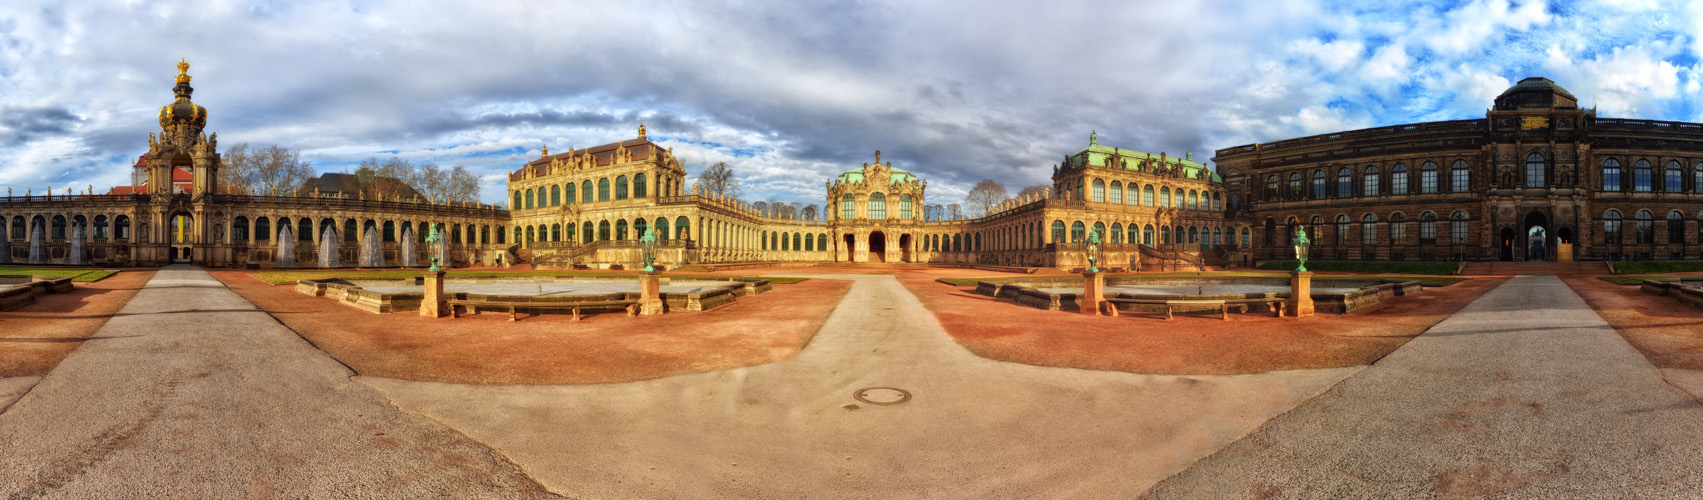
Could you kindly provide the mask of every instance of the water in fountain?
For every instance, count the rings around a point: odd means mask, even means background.
[[[405,224],[401,234],[401,265],[404,267],[415,267],[419,265],[415,255],[414,236],[412,230]]]
[[[283,268],[295,267],[296,263],[294,252],[294,238],[290,226],[281,226],[278,232],[276,248],[276,257],[274,260],[274,267]]]
[[[448,238],[441,238],[438,244],[438,255],[440,256],[439,267],[442,268],[447,268],[451,266],[452,260],[450,257]]]
[[[46,254],[44,246],[44,238],[45,240],[44,228],[40,225],[35,225],[32,230],[30,235],[28,263],[33,264],[42,264],[46,262]]]
[[[340,266],[339,251],[337,243],[337,236],[332,227],[326,226],[321,235],[320,241],[318,263],[318,268],[332,268]]]
[[[384,247],[379,244],[378,228],[367,229],[361,236],[361,267],[384,267]]]
[[[70,251],[67,262],[71,265],[87,265],[86,250],[84,240],[85,233],[82,225],[73,225],[71,234]]]

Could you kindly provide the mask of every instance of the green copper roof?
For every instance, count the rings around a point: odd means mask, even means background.
[[[1095,136],[1089,146],[1069,156],[1070,163],[1066,168],[1081,168],[1087,166],[1106,168],[1109,160],[1115,156],[1122,156],[1126,161],[1128,170],[1138,170],[1140,162],[1150,159],[1157,163],[1162,156],[1134,150],[1099,145]],[[1173,167],[1181,167],[1186,178],[1206,180],[1210,182],[1222,182],[1222,178],[1210,170],[1206,165],[1192,161],[1192,153],[1182,158],[1166,156],[1163,161]]]
[[[896,168],[890,168],[889,185],[894,185],[906,182],[917,182],[917,177],[913,174],[904,170]],[[847,171],[836,178],[835,184],[846,183],[859,183],[864,182],[864,176],[862,168],[857,170]]]

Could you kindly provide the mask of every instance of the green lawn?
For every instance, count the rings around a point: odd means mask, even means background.
[[[255,273],[255,277],[271,284],[280,285],[294,284],[303,279],[317,279],[334,277],[347,278],[396,278],[421,276],[423,271],[419,270],[336,270],[314,271],[276,271]],[[510,272],[488,271],[452,271],[446,271],[446,277],[530,276],[636,276],[632,273],[617,273],[593,271],[528,271]],[[806,278],[762,277],[772,284],[792,284],[806,280]],[[730,276],[665,274],[661,276],[672,278],[709,278],[724,279]]]
[[[59,277],[72,277],[74,282],[91,282],[98,281],[119,272],[115,270],[84,268],[37,268],[14,266],[0,266],[0,275],[33,275]]]
[[[1614,267],[1617,272],[1623,274],[1652,274],[1694,272],[1703,272],[1703,261],[1631,261],[1629,262],[1615,262]]]
[[[1456,262],[1394,262],[1372,261],[1339,261],[1309,260],[1306,265],[1309,271],[1405,274],[1436,275],[1453,275],[1460,264]],[[1296,260],[1275,260],[1262,263],[1256,268],[1268,270],[1293,270],[1296,266]]]
[[[1278,272],[1174,272],[1165,273],[1118,274],[1109,276],[1133,276],[1158,278],[1181,277],[1286,277],[1288,273]],[[1426,276],[1378,276],[1366,278],[1408,280],[1420,282],[1422,286],[1434,287],[1450,285],[1471,279],[1462,277]],[[1056,278],[1058,276],[1038,276],[1036,277],[1000,277],[978,278],[940,278],[935,281],[956,286],[973,286],[980,281],[1001,282]],[[1322,275],[1314,275],[1315,280],[1336,278],[1338,276]],[[1341,276],[1345,278],[1352,278],[1355,276]]]
[[[1641,285],[1643,280],[1654,279],[1675,279],[1680,278],[1703,279],[1703,276],[1695,275],[1674,275],[1652,274],[1644,274],[1640,275],[1624,275],[1600,276],[1597,278],[1613,283],[1621,285]]]

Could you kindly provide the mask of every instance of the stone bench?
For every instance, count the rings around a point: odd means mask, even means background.
[[[465,299],[451,299],[447,301],[450,306],[452,317],[459,317],[458,305],[465,308],[469,314],[475,314],[482,310],[505,310],[509,315],[510,322],[518,320],[517,314],[521,312],[537,314],[541,311],[570,311],[575,321],[581,320],[581,310],[623,310],[630,316],[637,316],[639,307],[637,300],[622,300],[567,302],[538,302],[500,301]]]
[[[1179,305],[1188,310],[1206,310],[1217,309],[1221,319],[1228,320],[1229,305],[1240,305],[1265,304],[1274,311],[1279,318],[1283,315],[1283,305],[1284,299],[1276,298],[1219,299],[1211,300],[1193,300],[1177,299],[1169,300],[1149,299],[1115,298],[1103,299],[1114,304],[1149,305],[1162,306],[1164,310],[1164,319],[1172,319]]]

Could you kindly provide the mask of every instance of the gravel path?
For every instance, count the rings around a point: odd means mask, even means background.
[[[757,499],[762,498],[1129,498],[1362,368],[1279,372],[1255,375],[1178,377],[1041,367],[981,359],[952,342],[931,314],[892,275],[821,275],[818,279],[850,279],[856,282],[809,345],[793,360],[752,367],[629,383],[567,386],[478,386],[357,377],[389,395],[399,406],[431,416],[501,451],[554,492],[589,498]],[[854,399],[854,392],[868,387],[897,387],[912,394],[903,404],[876,405]],[[879,389],[865,396],[878,402],[897,394]]]
[[[1572,291],[1556,277],[1518,277],[1492,291],[1369,368],[1152,489],[1145,497],[1157,499],[1302,498],[1697,498],[1703,480],[1703,404],[1663,380],[1661,372],[1637,352]]]
[[[96,334],[0,416],[0,498],[533,498],[551,496],[500,455],[435,421],[399,411],[368,386],[350,382],[351,372],[195,267],[166,267]]]

